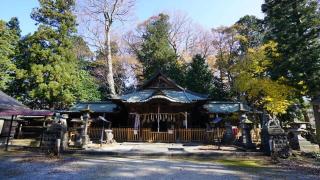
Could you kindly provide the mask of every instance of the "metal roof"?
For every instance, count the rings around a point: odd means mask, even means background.
[[[123,102],[132,103],[136,103],[147,102],[153,99],[165,99],[171,102],[184,103],[189,103],[201,100],[205,100],[208,99],[204,96],[203,96],[193,93],[189,91],[166,90],[165,90],[145,89],[146,90],[141,90],[126,94],[125,94],[119,97]]]
[[[45,110],[33,110],[22,104],[22,103],[6,94],[4,92],[0,91],[0,116],[3,117],[15,115],[35,116],[49,116],[53,115],[53,112]]]
[[[44,110],[35,110],[28,109],[24,110],[8,110],[0,111],[0,117],[3,116],[19,115],[26,116],[52,116],[54,113],[52,111]]]
[[[211,113],[226,113],[243,112],[248,112],[252,109],[249,106],[240,102],[232,102],[214,101],[210,101],[203,105],[204,109]]]
[[[80,102],[76,104],[69,109],[70,110],[65,112],[80,112],[86,109],[88,109],[94,112],[108,113],[116,111],[116,110],[118,107],[119,106],[110,101],[103,101],[99,102]]]
[[[1,91],[0,92],[0,111],[5,110],[31,110],[26,106],[24,105],[20,102]]]

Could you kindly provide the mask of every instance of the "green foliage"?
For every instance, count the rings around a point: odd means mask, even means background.
[[[74,54],[77,60],[78,65],[77,68],[77,72],[78,78],[77,76],[78,85],[75,90],[76,94],[77,100],[84,101],[97,101],[101,99],[101,93],[99,90],[97,79],[89,73],[92,69],[92,64],[91,59],[93,59],[93,54],[87,44],[83,39],[82,37],[78,36],[73,36],[71,40],[73,45],[72,51]]]
[[[177,56],[174,51],[170,45],[168,40],[169,34],[170,23],[168,21],[170,17],[164,14],[160,14],[157,16],[153,17],[148,20],[142,28],[145,28],[142,37],[142,42],[140,46],[135,51],[139,61],[143,64],[143,73],[145,78],[149,78],[158,71],[161,71],[167,75],[171,78],[177,81],[177,83],[183,84],[183,72],[181,69],[185,66],[179,62]]]
[[[17,62],[19,69],[17,76],[20,86],[20,91],[26,93],[21,95],[24,101],[33,107],[42,108],[63,108],[74,102],[77,99],[79,83],[78,64],[76,61],[75,55],[72,51],[72,45],[71,36],[75,31],[76,21],[75,17],[72,13],[72,9],[74,5],[74,0],[40,0],[40,8],[34,9],[31,16],[39,25],[38,30],[33,34],[25,38],[21,44],[21,54]]]
[[[13,81],[16,68],[13,61],[13,58],[16,52],[16,46],[18,42],[19,37],[17,33],[17,32],[21,32],[19,30],[19,25],[18,21],[15,21],[17,26],[14,29],[9,22],[9,27],[4,21],[0,21],[0,90],[6,90],[8,87],[9,83]]]
[[[213,75],[206,61],[200,54],[194,56],[191,63],[186,75],[186,87],[190,90],[200,93],[208,94],[212,91],[213,87],[212,88],[213,82]]]
[[[233,73],[235,74],[235,78],[234,89],[246,100],[251,104],[260,109],[265,109],[273,114],[284,114],[292,102],[289,100],[292,92],[291,88],[281,82],[280,80],[276,81],[272,80],[268,75],[268,71],[273,68],[272,63],[273,59],[279,56],[276,50],[276,45],[273,41],[269,43],[257,48],[249,48],[248,51],[241,59],[233,68]]]
[[[20,22],[19,21],[17,17],[13,17],[9,20],[11,21],[6,22],[8,23],[6,24],[9,29],[13,31],[13,32],[16,36],[18,38],[22,37],[21,36]]]
[[[75,87],[78,89],[76,89],[78,100],[85,101],[96,101],[101,100],[101,93],[99,90],[99,86],[97,85],[97,81],[88,71],[84,70],[79,70],[78,74],[79,74],[78,80],[80,81],[79,86]]]
[[[243,53],[247,51],[249,49],[247,48],[252,48],[260,46],[263,42],[264,32],[263,25],[263,21],[254,16],[252,16],[246,15],[238,20],[235,24],[235,26],[237,30],[240,48],[239,46],[239,52]]]
[[[266,15],[264,20],[266,25],[267,31],[265,40],[267,41],[272,40],[278,43],[278,51],[281,55],[280,60],[274,62],[274,68],[270,71],[273,79],[283,78],[287,79],[287,84],[297,89],[299,93],[295,97],[302,99],[302,95],[314,96],[320,88],[320,43],[319,39],[320,29],[320,14],[318,0],[283,0],[281,1],[265,0],[265,4],[263,4],[262,9]]]
[[[78,60],[82,63],[86,62],[84,61],[89,61],[93,59],[94,55],[94,54],[90,49],[87,44],[82,37],[78,36],[72,36],[72,40],[71,38],[73,49],[72,47],[73,52]]]

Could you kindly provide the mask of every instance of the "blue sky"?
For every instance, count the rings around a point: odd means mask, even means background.
[[[262,18],[261,7],[263,0],[137,0],[135,11],[135,16],[137,21],[142,21],[160,12],[170,12],[177,11],[188,14],[193,20],[195,22],[206,28],[211,28],[223,25],[230,25],[237,21],[239,18],[247,14],[256,16]],[[35,22],[30,18],[30,14],[33,8],[38,6],[38,0],[1,0],[0,13],[0,19],[8,21],[11,17],[15,16],[19,18],[23,36],[24,35],[36,30]]]

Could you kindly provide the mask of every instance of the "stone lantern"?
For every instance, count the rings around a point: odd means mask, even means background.
[[[244,113],[243,113],[240,118],[240,125],[242,133],[241,145],[245,147],[246,148],[250,149],[254,149],[255,147],[255,146],[252,142],[251,134],[250,131],[251,131],[253,122],[248,119],[246,114]]]
[[[90,117],[90,113],[94,112],[92,110],[91,112],[89,105],[85,108],[87,109],[84,109],[80,112],[84,115],[82,115],[83,119],[83,125],[81,127],[82,129],[81,134],[82,144],[82,148],[87,148],[88,143],[89,145],[90,140],[88,134],[88,122]]]

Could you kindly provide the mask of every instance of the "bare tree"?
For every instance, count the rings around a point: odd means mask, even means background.
[[[214,50],[212,44],[213,39],[210,31],[206,30],[199,25],[193,22],[191,18],[186,14],[179,12],[170,13],[170,19],[169,42],[172,47],[177,55],[185,59],[194,55],[199,54],[206,58],[209,55],[213,54]]]
[[[128,16],[133,8],[136,0],[79,0],[77,7],[78,7],[77,12],[80,22],[80,32],[92,47],[96,49],[100,54],[104,60],[104,65],[107,71],[106,80],[109,90],[111,97],[116,95],[113,71],[111,45],[111,32],[114,22],[123,22],[127,20]]]
[[[190,46],[190,50],[189,50],[191,54],[199,54],[204,58],[206,58],[214,53],[213,41],[213,37],[211,32],[205,29],[201,28],[196,28],[198,29],[194,29],[194,35],[192,39],[192,45]]]
[[[187,45],[186,41],[188,41],[188,37],[192,28],[192,20],[186,14],[179,12],[174,12],[169,15],[170,17],[169,21],[170,25],[169,34],[169,42],[171,46],[174,50],[177,55],[182,55],[185,49],[187,49],[183,46]]]
[[[221,27],[213,29],[212,28],[213,39],[214,37],[213,44],[213,45],[217,52],[216,53],[216,67],[218,71],[221,80],[226,88],[229,89],[232,87],[233,81],[231,70],[232,65],[235,64],[236,59],[236,55],[238,47],[239,47],[238,42],[237,34],[235,26],[231,26],[229,27]]]

